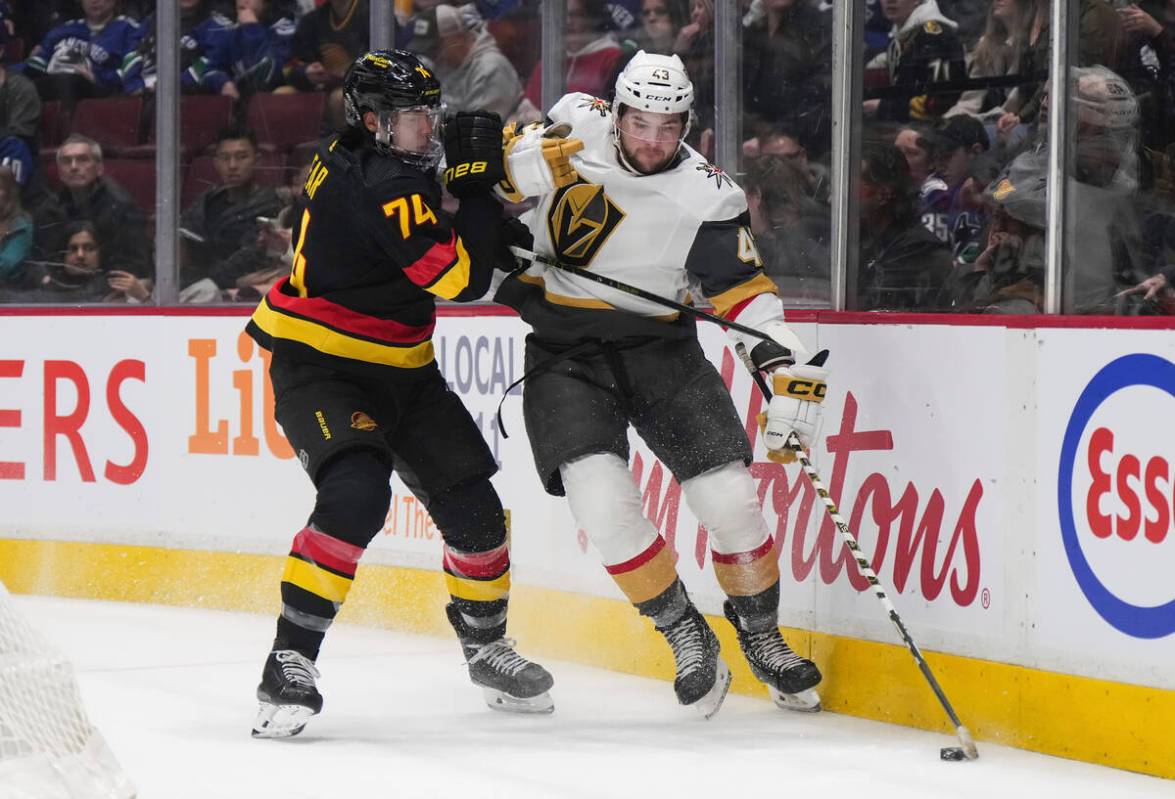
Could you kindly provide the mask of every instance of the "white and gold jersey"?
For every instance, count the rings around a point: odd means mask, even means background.
[[[571,124],[571,136],[583,140],[584,148],[570,158],[580,180],[538,198],[538,205],[523,218],[534,236],[534,251],[678,302],[691,302],[691,291],[700,291],[720,316],[756,324],[783,318],[775,284],[764,274],[751,232],[745,195],[729,176],[684,144],[670,167],[653,175],[636,174],[620,164],[613,135],[612,113],[605,101],[583,94],[568,94],[548,113],[552,122]],[[569,338],[594,337],[613,339],[633,335],[693,335],[692,325],[669,308],[538,263],[507,283],[498,299],[518,309],[540,337]],[[746,320],[741,314],[757,298],[754,310]],[[539,136],[537,128],[526,135]]]

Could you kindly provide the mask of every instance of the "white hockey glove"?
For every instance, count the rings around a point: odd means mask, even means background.
[[[803,449],[809,450],[817,434],[827,389],[826,382],[829,371],[822,366],[827,356],[827,351],[821,351],[808,364],[779,366],[772,374],[774,394],[765,413],[760,415],[760,424],[770,460],[785,464],[795,461],[795,453],[787,444],[791,432],[795,432]]]
[[[539,122],[526,127],[521,134],[515,134],[512,124],[502,131],[506,141],[504,157],[506,176],[498,185],[498,193],[509,202],[521,202],[524,198],[544,195],[578,180],[578,174],[570,162],[570,157],[584,148],[582,140],[568,137],[572,127],[566,122],[544,127]]]

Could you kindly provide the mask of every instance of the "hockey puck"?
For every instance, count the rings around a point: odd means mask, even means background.
[[[962,761],[967,759],[965,751],[962,747],[945,747],[940,750],[940,759],[944,761]]]

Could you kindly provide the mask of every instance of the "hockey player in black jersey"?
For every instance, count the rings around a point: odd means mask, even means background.
[[[728,598],[724,608],[751,668],[780,705],[816,709],[819,669],[790,649],[779,631],[780,576],[777,551],[764,519],[748,465],[753,457],[748,438],[720,375],[704,356],[691,318],[666,312],[666,307],[538,263],[504,281],[496,298],[516,308],[535,331],[528,337],[524,416],[539,476],[549,494],[566,495],[579,529],[585,530],[621,591],[666,639],[675,656],[677,700],[709,717],[719,709],[731,680],[715,634],[691,600],[677,574],[670,548],[643,514],[641,496],[627,468],[630,424],[679,482],[690,508],[709,531],[716,579]],[[507,197],[538,197],[528,224],[539,253],[682,303],[695,282],[721,317],[767,331],[794,344],[790,350],[772,342],[746,341],[758,368],[774,373],[777,391],[768,411],[764,440],[780,457],[792,429],[810,445],[825,385],[823,364],[796,358],[803,346],[787,327],[774,283],[765,276],[750,231],[746,197],[731,179],[684,144],[694,91],[679,57],[635,54],[617,80],[615,105],[583,94],[567,94],[549,111],[550,127],[534,126],[507,144],[507,179],[500,188]]]
[[[490,479],[497,466],[469,412],[446,384],[433,357],[435,297],[459,301],[475,300],[488,290],[502,225],[502,209],[491,189],[502,174],[501,122],[495,113],[459,113],[444,124],[444,149],[449,168],[448,188],[461,202],[454,216],[443,211],[435,170],[441,155],[441,87],[430,71],[410,52],[370,51],[354,61],[343,84],[347,129],[319,145],[300,199],[292,271],[260,302],[247,329],[271,353],[277,418],[318,492],[307,524],[294,538],[281,583],[282,609],[257,694],[262,707],[252,733],[259,737],[295,736],[322,706],[315,664],[323,638],[346,598],[365,547],[383,527],[389,505],[392,468],[425,504],[444,540],[443,565],[450,598],[446,613],[459,638],[473,683],[482,687],[491,708],[524,712],[550,712],[550,673],[518,655],[505,635],[510,578],[504,512]]]

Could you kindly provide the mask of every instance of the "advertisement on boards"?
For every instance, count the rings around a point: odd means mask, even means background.
[[[1037,539],[1036,619],[1031,631],[1044,665],[1102,678],[1175,689],[1175,678],[1169,666],[1175,656],[1175,460],[1175,427],[1168,422],[1175,409],[1175,342],[1169,332],[1116,330],[1111,337],[1103,331],[1042,331],[1038,447],[1040,470]]]

